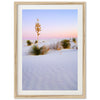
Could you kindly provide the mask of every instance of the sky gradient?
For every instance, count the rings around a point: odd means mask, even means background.
[[[60,10],[56,9],[58,10],[22,10],[22,38],[25,39],[36,39],[35,23],[37,22],[37,17],[39,20],[40,25],[41,23],[41,29],[39,39],[49,39],[54,38],[52,39],[56,38],[56,39],[58,38],[77,37],[77,32],[78,16],[78,11],[74,9],[72,10]]]

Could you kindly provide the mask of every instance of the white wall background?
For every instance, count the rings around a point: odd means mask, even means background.
[[[14,37],[14,2],[15,0],[2,0],[0,2],[0,100],[14,100]],[[87,60],[87,64],[86,68],[87,72],[87,94],[87,100],[100,100],[100,4],[99,0],[85,0],[83,1],[87,1],[87,22],[86,26],[87,30],[86,32],[87,40],[87,54],[86,56]],[[21,0],[22,1],[27,1],[25,0]],[[61,1],[59,0],[55,0],[56,1]],[[80,1],[82,0],[78,0],[76,1]],[[81,100],[83,99],[79,99],[77,100]],[[20,1],[18,0],[17,0],[15,1]],[[55,1],[53,0],[51,0],[51,1]],[[43,0],[46,1],[48,0]],[[33,0],[29,0],[31,1]],[[76,0],[72,0],[74,1]]]

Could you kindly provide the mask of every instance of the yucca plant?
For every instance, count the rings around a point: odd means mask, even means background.
[[[50,48],[48,48],[45,46],[40,47],[40,48],[36,45],[34,45],[31,50],[30,53],[30,54],[35,55],[43,55],[47,53],[49,49]]]
[[[56,45],[56,50],[61,50],[62,48],[62,46],[60,42],[57,42]]]
[[[36,41],[35,39],[35,44],[38,43],[37,39]]]
[[[32,43],[30,40],[27,40],[27,44],[29,47]]]
[[[35,45],[34,47],[33,45],[32,52],[35,56],[36,55],[40,55],[40,48],[39,47]]]
[[[67,40],[65,39],[61,41],[61,44],[64,49],[70,48],[70,44],[71,46],[70,41],[71,40]]]
[[[49,49],[50,48],[45,47],[47,46],[42,46],[40,49],[40,54],[42,54],[42,55],[47,53]]]
[[[72,40],[75,44],[76,42],[76,38],[73,38]]]

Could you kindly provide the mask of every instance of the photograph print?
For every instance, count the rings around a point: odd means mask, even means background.
[[[33,5],[21,5],[24,7],[19,7],[18,12],[18,24],[21,28],[18,27],[19,32],[18,33],[18,37],[20,37],[18,49],[20,53],[19,54],[21,55],[18,55],[20,60],[17,61],[21,62],[18,67],[18,89],[19,93],[17,92],[20,95],[30,95],[30,97],[36,95],[36,96],[41,95],[67,95],[71,96],[74,95],[78,96],[79,95],[83,95],[83,90],[84,82],[82,74],[83,76],[83,59],[84,61],[83,52],[83,37],[83,14],[83,5],[71,5],[70,3],[70,7],[66,4],[67,5],[62,5],[62,7],[58,5],[49,5],[48,4],[49,8],[46,6],[48,5],[37,5],[36,9]],[[52,6],[56,6],[53,10]],[[20,23],[19,19],[21,19]]]
[[[78,15],[77,10],[23,10],[22,13],[22,41],[22,89],[25,90],[77,90],[77,77],[78,49],[77,41],[78,41],[77,35],[78,35],[77,31],[77,27],[78,21],[77,22]]]

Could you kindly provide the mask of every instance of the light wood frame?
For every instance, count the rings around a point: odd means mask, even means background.
[[[14,67],[14,97],[17,98],[86,98],[86,38],[85,34],[87,33],[85,33],[86,29],[85,31],[86,23],[86,17],[85,19],[86,15],[86,2],[14,2],[14,56],[15,60],[14,65],[15,69]],[[18,67],[17,69],[18,63],[18,59],[17,61],[18,55],[17,56],[18,52],[17,49],[18,49],[17,45],[18,47],[17,38],[17,11],[18,5],[71,5],[69,4],[74,5],[83,5],[83,95],[18,95],[17,92],[17,86],[18,88],[17,84],[18,80],[17,77],[17,73]]]

